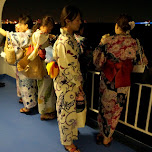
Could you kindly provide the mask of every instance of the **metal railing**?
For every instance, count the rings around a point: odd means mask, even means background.
[[[135,119],[134,124],[132,124],[127,121],[128,119],[129,106],[130,100],[129,102],[130,96],[130,89],[129,87],[128,93],[125,112],[125,118],[123,122],[123,120],[119,120],[119,123],[121,123],[127,126],[139,131],[148,135],[152,136],[152,132],[149,131],[149,126],[150,118],[152,107],[152,85],[146,84],[141,84],[137,83],[135,84],[139,86],[138,93],[137,104],[136,108]],[[145,119],[146,123],[145,128],[143,129],[139,127],[138,127],[137,123],[138,123],[139,110],[140,110],[141,97],[142,89],[144,87],[146,87],[150,88],[150,97],[148,106],[148,110],[146,120]],[[100,72],[99,72],[90,71],[88,72],[92,74],[92,82],[91,99],[91,104],[89,108],[89,110],[93,111],[94,112],[98,113],[98,110],[96,109],[94,109],[94,79],[95,75],[100,75]]]

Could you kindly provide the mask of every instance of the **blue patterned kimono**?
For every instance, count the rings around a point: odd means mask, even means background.
[[[19,87],[17,88],[18,96],[22,98],[24,106],[25,107],[29,109],[35,107],[37,104],[37,81],[32,79],[30,79],[28,78],[18,71],[17,72],[17,83]],[[7,32],[8,40],[9,44],[11,39],[13,47],[14,47],[15,51],[16,55],[17,54],[21,51],[22,51],[30,45],[30,38],[32,34],[32,31],[30,29],[25,32]]]

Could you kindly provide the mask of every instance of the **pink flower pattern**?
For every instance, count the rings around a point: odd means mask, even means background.
[[[100,90],[99,114],[97,119],[99,125],[100,131],[103,135],[107,137],[111,137],[118,123],[119,118],[120,118],[123,107],[126,102],[127,98],[127,93],[128,87],[119,88],[115,89],[115,81],[109,82],[105,76],[103,72],[101,72],[101,78],[99,92]],[[111,36],[106,38],[105,43],[106,41],[105,47],[101,45],[96,48],[94,52],[94,63],[96,67],[102,71],[102,67],[106,61],[106,60],[110,59],[117,62],[123,61],[129,59],[135,59],[136,55],[136,51],[138,50],[138,46],[135,40],[129,35],[114,35],[116,36]],[[100,62],[102,62],[102,65],[99,65]],[[102,52],[103,53],[105,54],[103,56]]]

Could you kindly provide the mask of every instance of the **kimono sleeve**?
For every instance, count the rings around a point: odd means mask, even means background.
[[[82,75],[80,71],[80,65],[78,59],[78,55],[76,51],[66,42],[67,43],[60,43],[58,44],[56,49],[58,56],[57,62],[59,67],[60,72],[70,81],[75,84],[78,88],[81,84],[82,80]]]
[[[38,31],[37,33],[37,30],[34,34],[33,32],[32,41],[35,47],[35,45],[36,45],[40,46],[44,44],[46,41],[47,43],[47,41],[49,37],[49,35],[47,34],[41,33]]]
[[[32,43],[34,47],[34,48],[33,52],[29,55],[28,59],[30,60],[34,60],[35,58],[38,54],[38,52],[42,44],[44,44],[48,39],[49,35],[47,34],[41,33],[41,31],[37,31],[33,33],[32,38]]]
[[[12,44],[15,50],[16,55],[19,51],[20,50],[29,46],[30,42],[30,37],[31,35],[25,32],[7,32],[7,36],[9,39],[8,40],[9,44],[11,39],[12,43]]]
[[[98,48],[97,46],[93,52],[93,63],[96,67],[96,70],[100,71],[101,70],[103,65],[106,61],[105,53],[104,53],[103,49],[105,49],[105,46],[101,45],[98,46]]]

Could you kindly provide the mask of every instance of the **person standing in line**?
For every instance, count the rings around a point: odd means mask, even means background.
[[[46,54],[45,48],[51,45],[50,40],[53,39],[54,39],[55,35],[49,34],[54,27],[54,21],[52,17],[50,16],[45,16],[33,27],[32,42],[33,47],[33,51],[30,55],[30,53],[26,54],[30,56],[27,58],[33,61],[38,54],[40,58],[43,62],[45,70],[46,68],[45,58]],[[51,79],[49,75],[46,74],[42,80],[37,80],[38,90],[38,107],[39,113],[42,115],[40,116],[41,120],[55,119],[55,111],[56,97],[53,85],[53,79]]]
[[[115,26],[115,31],[116,35],[110,36],[108,34],[103,36],[101,40],[100,44],[95,50],[93,54],[94,56],[93,58],[94,64],[99,71],[101,71],[100,90],[99,110],[98,121],[100,132],[97,136],[97,144],[104,144],[105,146],[109,146],[112,140],[112,136],[118,123],[124,104],[126,103],[128,90],[131,83],[130,76],[133,69],[133,62],[136,57],[136,52],[137,52],[139,48],[138,47],[137,41],[131,37],[130,32],[134,27],[136,22],[132,21],[132,20],[130,16],[123,14],[118,18],[116,23]],[[147,65],[146,59],[144,59],[146,63]]]
[[[33,26],[33,22],[30,16],[26,15],[21,15],[19,18],[19,31],[21,32],[13,32],[5,31],[4,29],[0,28],[0,33],[4,36],[8,37],[9,38],[8,41],[9,45],[11,43],[10,41],[11,39],[15,52],[17,58],[18,55],[18,61],[17,59],[16,63],[23,57],[26,50],[30,44],[30,38],[32,34],[32,30],[31,29]],[[28,114],[32,111],[29,111],[37,105],[37,85],[36,80],[30,79],[25,76],[20,72],[18,72],[19,80],[19,85],[22,101],[23,99],[24,108],[21,108],[20,111],[22,113]]]
[[[80,151],[73,143],[73,141],[78,139],[78,128],[77,124],[78,124],[77,118],[76,107],[76,98],[79,92],[79,90],[82,90],[82,82],[83,80],[82,75],[80,69],[80,64],[78,60],[80,51],[80,49],[74,36],[74,32],[79,30],[81,23],[81,14],[79,9],[73,6],[68,5],[64,7],[61,13],[61,24],[62,28],[59,29],[61,33],[58,38],[53,47],[53,56],[57,63],[59,68],[59,72],[58,76],[54,79],[54,84],[55,92],[57,96],[57,101],[56,105],[58,121],[60,136],[61,143],[67,151],[72,152],[80,152]]]

